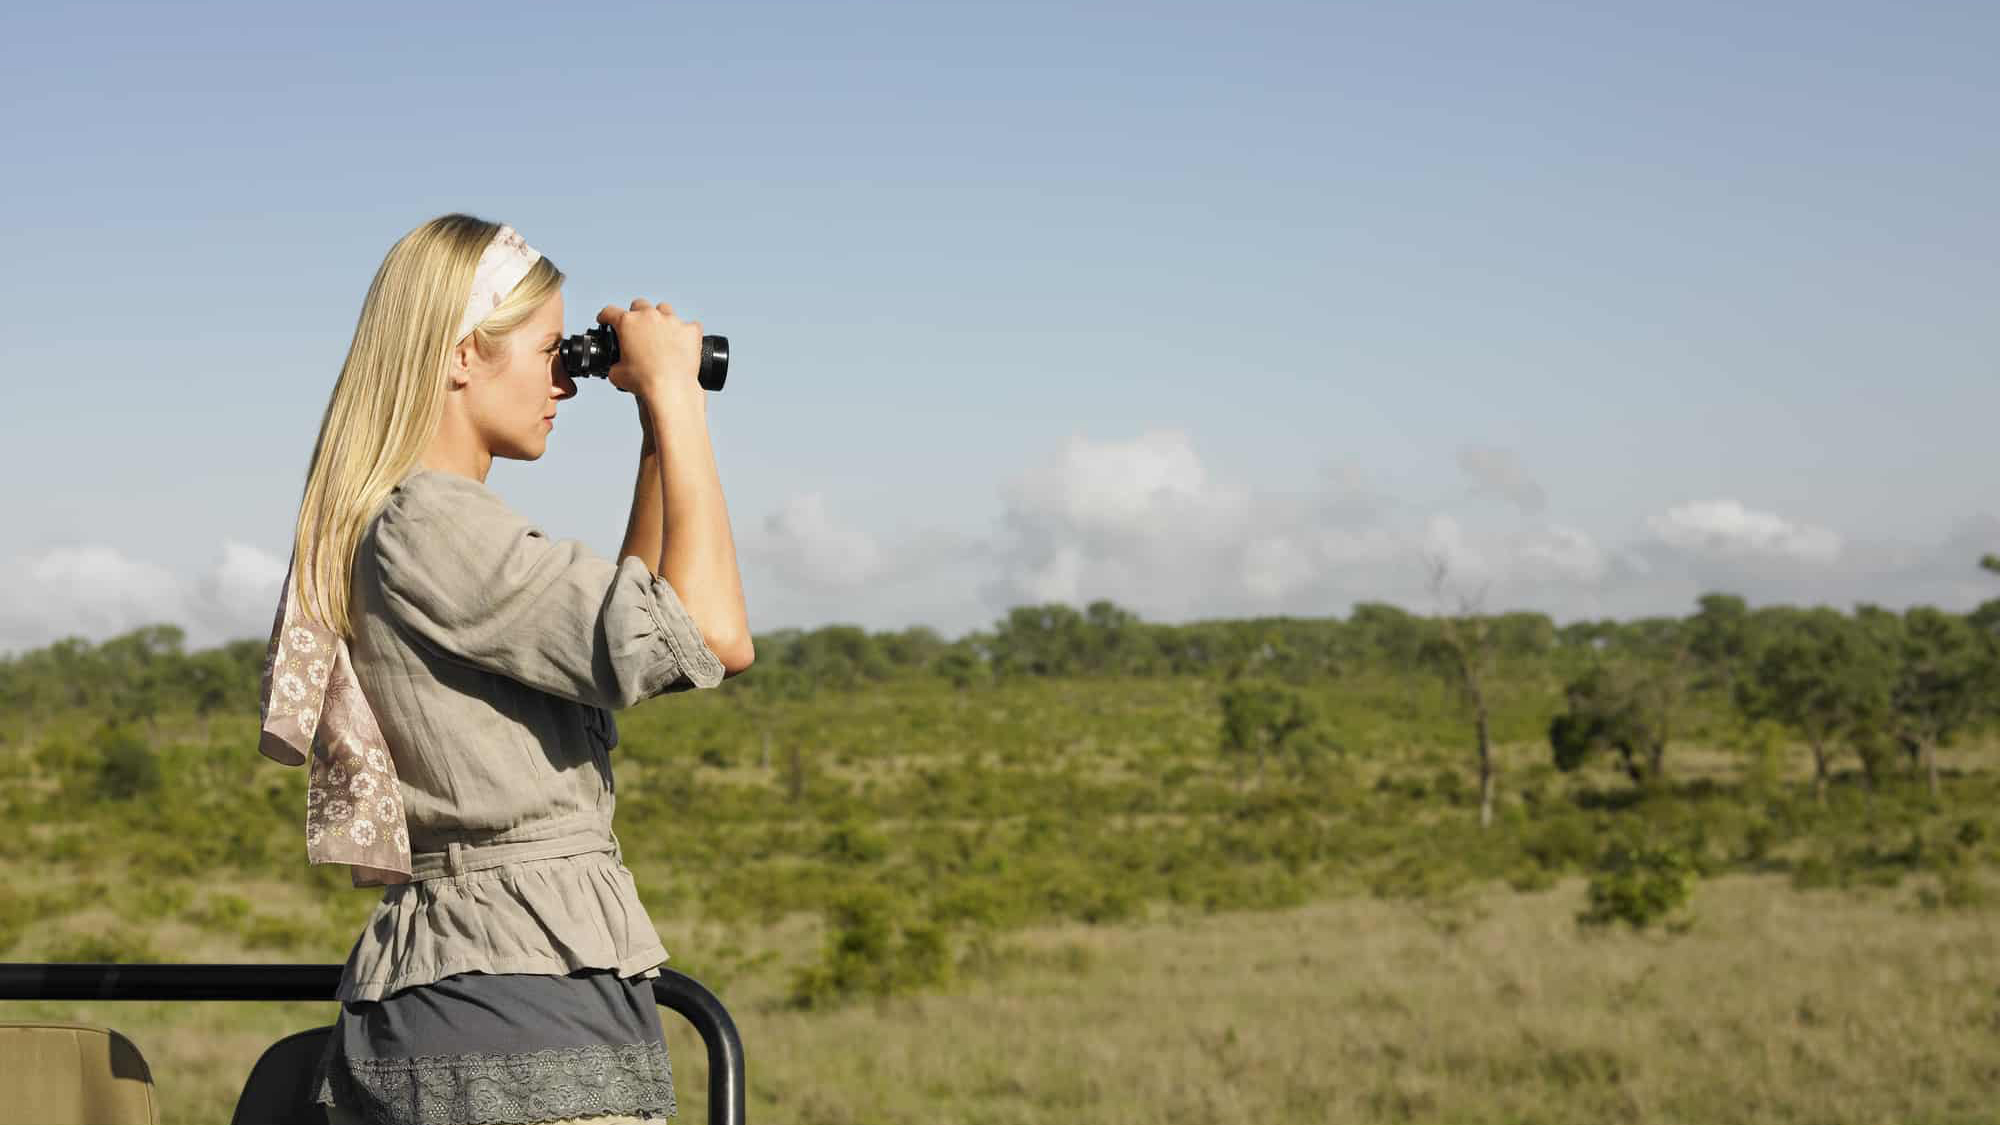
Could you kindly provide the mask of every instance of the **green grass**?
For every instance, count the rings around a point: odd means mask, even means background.
[[[1558,701],[1535,680],[1501,685],[1494,725],[1501,771],[1494,824],[1480,828],[1468,725],[1433,680],[1364,673],[1298,686],[1320,718],[1315,752],[1250,765],[1221,752],[1221,681],[1184,676],[1006,680],[964,688],[922,674],[805,698],[758,698],[751,675],[717,690],[659,699],[620,716],[617,831],[647,906],[680,967],[755,1019],[753,1087],[781,1120],[1073,1120],[1977,1120],[1971,1097],[1993,1081],[1952,1035],[1988,1035],[1943,1021],[1925,1035],[1942,1064],[1855,1030],[1831,1046],[1768,1047],[1755,1017],[1803,967],[1760,952],[1764,989],[1710,1011],[1688,998],[1636,1041],[1614,996],[1591,998],[1544,980],[1609,941],[1679,959],[1676,943],[1758,941],[1754,896],[1717,913],[1710,888],[1758,886],[1804,927],[1896,921],[1864,971],[1908,986],[1873,993],[1897,1027],[1940,1019],[1929,941],[1992,926],[1991,870],[2000,858],[2000,777],[1990,736],[1945,750],[1942,802],[1899,771],[1871,788],[1850,768],[1815,802],[1805,752],[1704,703],[1681,723],[1664,784],[1641,792],[1603,762],[1568,775],[1554,771],[1542,733]],[[376,899],[337,868],[307,868],[301,835],[305,774],[259,756],[254,718],[157,714],[137,759],[130,735],[81,710],[0,724],[0,958],[18,961],[340,961]],[[1470,967],[1506,951],[1453,947],[1450,974],[1416,954],[1387,953],[1370,981],[1321,975],[1353,932],[1257,948],[1266,968],[1221,949],[1184,955],[1213,975],[1215,1025],[1168,1036],[1141,1021],[1193,1020],[1165,1003],[1113,1011],[1122,976],[1190,933],[1240,933],[1329,910],[1405,934],[1408,949],[1475,940],[1501,917],[1545,960],[1489,980]],[[1372,1010],[1396,1014],[1403,1057],[1338,1042],[1305,1056],[1253,1027],[1264,1018],[1308,1036]],[[1423,1012],[1456,1025],[1499,1020],[1539,987],[1542,1025],[1519,1044],[1485,1032],[1458,1054],[1421,1037]],[[178,1080],[206,1083],[178,1103],[203,1120],[242,1072],[209,1045],[169,1056]],[[1113,1067],[1096,1078],[1060,1077],[1060,1049],[1005,1042],[969,1025],[975,1012]],[[228,1021],[162,1006],[89,1010],[165,1037]],[[275,1004],[217,1043],[247,1050],[327,1014]],[[844,1049],[835,1027],[902,1045],[892,1074],[814,1055]],[[1671,887],[1629,882],[1632,856],[1673,856]],[[1714,1064],[1739,1103],[1681,1087]],[[1450,1010],[1444,981],[1469,972],[1483,993]],[[942,1072],[921,1055],[926,1041],[964,1047]],[[1591,904],[1634,925],[1606,929],[1576,922]],[[1255,1074],[1261,1091],[1220,1090],[1233,1067]],[[964,1043],[924,1035],[919,1019],[943,1020]],[[1557,1033],[1566,1005],[1595,1032]],[[1768,1082],[1744,1068],[1751,1049],[1767,1052]],[[1831,978],[1809,1005],[1836,1005]]]

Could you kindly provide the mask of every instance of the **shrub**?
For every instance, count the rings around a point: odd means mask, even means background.
[[[126,800],[157,791],[162,786],[162,776],[156,757],[144,741],[121,726],[112,725],[103,729],[93,741],[99,757],[92,785],[95,796],[112,800]]]
[[[1937,889],[1923,888],[1918,892],[1919,905],[1928,910],[1947,909],[1968,909],[1986,906],[1994,900],[1993,892],[1969,870],[1964,868],[1952,868],[1939,873]]]
[[[877,862],[888,853],[887,839],[866,827],[857,820],[848,819],[834,825],[822,841],[820,852],[834,862],[856,866]]]
[[[1666,918],[1688,902],[1698,878],[1694,861],[1682,848],[1639,845],[1616,845],[1606,857],[1605,869],[1591,879],[1587,889],[1588,907],[1576,917],[1586,926],[1603,926],[1622,921],[1635,929],[1642,929]]]
[[[829,928],[820,963],[794,972],[789,1001],[798,1008],[819,1008],[860,995],[887,996],[940,983],[948,979],[952,965],[944,929],[930,922],[906,919],[905,905],[877,887],[862,886],[845,892],[828,911]]]

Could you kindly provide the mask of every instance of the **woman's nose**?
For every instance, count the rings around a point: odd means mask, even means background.
[[[552,383],[557,393],[553,396],[559,401],[574,397],[577,392],[577,386],[574,380],[564,371],[559,368],[554,372]]]

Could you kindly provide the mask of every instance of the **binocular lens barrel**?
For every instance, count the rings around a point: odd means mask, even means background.
[[[589,377],[608,377],[609,369],[620,361],[621,354],[615,332],[611,325],[598,325],[581,333],[567,337],[559,346],[558,356],[565,372],[573,379]],[[726,336],[704,335],[702,339],[702,356],[698,373],[698,384],[712,393],[721,391],[726,380],[729,360],[729,346]]]

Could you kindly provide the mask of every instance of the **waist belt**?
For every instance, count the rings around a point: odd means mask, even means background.
[[[506,864],[608,851],[615,860],[622,861],[622,851],[615,835],[592,829],[549,838],[508,842],[474,842],[451,841],[443,851],[413,852],[411,858],[411,882],[418,882],[502,866]]]

